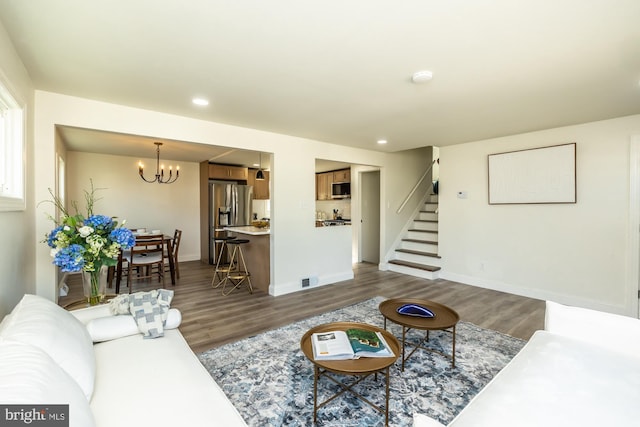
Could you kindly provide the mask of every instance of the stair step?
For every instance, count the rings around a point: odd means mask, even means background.
[[[402,239],[402,241],[407,242],[419,243],[426,244],[438,244],[438,241],[430,241],[426,240],[416,239],[404,238],[406,239]]]
[[[434,214],[438,212],[435,210],[420,210],[419,213]]]
[[[438,271],[442,268],[439,267],[422,264],[405,261],[399,260],[390,260],[389,263],[392,264],[408,267],[431,272]]]
[[[438,220],[434,220],[418,219],[414,219],[415,222],[419,222],[434,223],[438,223]]]
[[[435,230],[417,229],[409,229],[408,232],[413,232],[426,233],[430,233],[437,234],[438,232],[439,231]]]
[[[396,249],[396,252],[399,252],[411,254],[423,256],[427,256],[437,258],[442,258],[436,253],[435,253],[420,251],[408,249]]]

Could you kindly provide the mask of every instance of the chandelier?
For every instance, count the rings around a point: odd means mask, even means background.
[[[156,171],[154,179],[146,179],[144,176],[144,165],[139,161],[138,167],[140,176],[145,182],[150,183],[156,182],[160,184],[169,184],[174,182],[178,179],[179,175],[179,166],[176,167],[175,176],[173,176],[172,166],[169,166],[169,172],[168,176],[165,181],[164,170],[164,165],[160,165],[160,147],[164,143],[158,142],[153,143],[157,146],[156,151],[156,157],[157,161],[156,166]]]

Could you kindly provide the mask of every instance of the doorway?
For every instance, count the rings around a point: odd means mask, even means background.
[[[361,220],[360,227],[360,246],[361,262],[367,262],[377,264],[380,262],[380,170],[361,172],[360,177],[361,186],[360,191],[361,196],[360,201]]]
[[[629,289],[632,293],[630,299],[632,306],[631,308],[634,315],[640,318],[640,233],[637,231],[640,230],[640,135],[632,135],[630,142],[630,194],[629,199],[630,203],[629,210],[629,229],[632,231],[629,234]]]

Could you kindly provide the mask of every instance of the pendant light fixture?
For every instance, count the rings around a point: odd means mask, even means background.
[[[150,183],[156,182],[160,184],[170,184],[174,182],[178,179],[179,175],[179,166],[176,167],[176,172],[174,177],[173,175],[172,166],[169,166],[169,172],[168,176],[165,181],[164,170],[164,165],[160,165],[160,147],[164,144],[160,142],[153,142],[156,146],[156,157],[157,161],[156,166],[156,171],[154,179],[146,179],[144,176],[144,167],[141,161],[138,166],[140,176],[145,182]]]
[[[265,178],[262,168],[261,157],[261,151],[260,154],[260,162],[258,171],[257,171],[255,179],[258,180],[264,180]]]

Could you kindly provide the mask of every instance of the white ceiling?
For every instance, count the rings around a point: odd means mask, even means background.
[[[640,113],[640,0],[400,0],[303,1],[299,0],[135,0],[88,1],[84,0],[0,0],[0,18],[38,89],[368,149],[394,151],[430,145],[441,146]],[[433,81],[418,85],[411,83],[412,72],[425,69],[433,71]],[[209,107],[195,107],[190,100],[195,95],[210,99]],[[138,140],[147,151],[153,156],[152,140]],[[75,136],[84,132],[69,129],[68,142],[74,145]],[[385,147],[375,144],[380,137],[390,141]]]
[[[133,157],[140,159],[147,159],[156,157],[156,147],[154,143],[161,142],[160,153],[160,160],[166,162],[168,166],[172,161],[199,162],[205,161],[270,170],[270,153],[255,151],[166,139],[153,138],[144,136],[132,135],[66,126],[58,126],[57,130],[66,144],[68,150]],[[340,169],[350,165],[347,163],[320,159],[316,159],[315,172],[322,172]]]
[[[66,126],[58,126],[57,130],[66,144],[69,151],[78,151],[134,157],[142,159],[155,158],[156,154],[155,142],[161,142],[160,153],[161,159],[167,159],[175,161],[196,162],[208,161],[247,167],[255,167],[260,166],[264,169],[269,169],[270,163],[269,153],[261,153],[257,151],[242,150],[234,148],[202,144],[143,136],[117,133]]]

